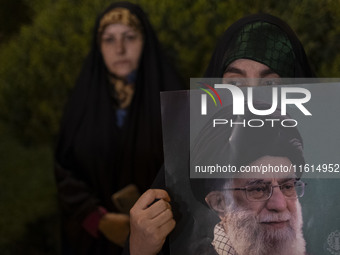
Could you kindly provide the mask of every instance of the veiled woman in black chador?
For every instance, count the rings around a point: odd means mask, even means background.
[[[229,75],[244,78],[266,78],[260,74],[269,74],[275,77],[285,78],[314,77],[302,45],[292,29],[283,21],[273,16],[266,14],[254,14],[241,19],[232,24],[224,33],[218,42],[204,76],[208,78],[230,78]],[[199,219],[192,220],[192,216],[185,209],[186,205],[178,205],[186,194],[185,188],[176,186],[177,190],[168,190],[172,200],[172,205],[177,205],[172,207],[173,211],[183,215],[180,219],[176,218],[176,224],[171,251],[175,254],[193,254],[197,255],[218,254],[211,243],[213,236],[213,231],[208,230],[211,236],[207,236],[205,240],[201,238],[200,224],[196,224],[205,220]],[[176,139],[182,142],[179,146],[173,145],[174,154],[181,158],[178,168],[183,169],[189,169],[185,162],[189,162],[190,141],[189,108],[188,97],[177,97],[176,106],[181,111],[172,113],[181,124],[176,127]],[[157,244],[153,248],[147,241],[151,238],[142,234],[144,229],[138,225],[132,227],[129,249],[134,251],[146,249],[158,251],[161,245]],[[135,209],[131,223],[135,223],[138,218],[146,212],[161,215],[157,210],[157,206],[150,206],[143,210]],[[152,188],[166,189],[165,180],[165,170],[159,172],[159,174]],[[170,254],[169,243],[166,241],[159,254]],[[266,72],[253,72],[253,66],[259,67]],[[236,255],[231,251],[226,251],[222,254]],[[179,240],[178,234],[187,241]],[[170,224],[167,234],[172,231]],[[171,215],[166,221],[171,223]],[[140,206],[143,200],[139,199],[138,204]],[[186,173],[181,172],[182,176],[184,179]],[[198,190],[202,191],[204,187],[200,186]],[[125,254],[129,254],[129,250],[125,249]],[[133,239],[136,235],[140,238]]]
[[[283,21],[273,16],[266,14],[254,14],[241,19],[232,24],[225,32],[220,39],[213,54],[204,77],[244,78],[272,78],[271,75],[275,78],[305,78],[316,77],[310,66],[302,45],[292,29]],[[235,250],[227,245],[221,249],[216,250],[211,243],[213,237],[211,236],[201,241],[194,242],[193,247],[193,254],[207,255],[208,254],[223,254],[238,255]],[[243,66],[242,72],[245,70],[251,70],[255,62],[256,67],[260,66],[264,70],[270,70],[268,77],[261,77],[260,74],[251,77],[245,73],[237,73],[241,70],[236,68],[236,72],[233,68]],[[250,138],[255,139],[259,137],[254,136],[243,140],[250,144]],[[203,187],[200,183],[199,188],[199,192],[205,192]],[[243,161],[246,158],[244,154],[240,154]],[[236,160],[235,155],[228,155],[234,160]],[[268,153],[276,153],[271,148]],[[254,145],[263,146],[263,144],[256,143]],[[254,84],[246,84],[249,86],[254,86]],[[238,146],[242,145],[239,142]]]
[[[163,161],[163,154],[160,109],[160,91],[179,89],[180,85],[176,75],[167,63],[159,44],[146,15],[139,6],[126,2],[121,2],[110,5],[98,18],[94,30],[92,47],[85,61],[73,92],[66,107],[62,121],[60,133],[55,155],[55,171],[62,218],[63,233],[75,254],[119,254],[129,230],[129,218],[127,214],[123,214],[111,200],[111,195],[131,184],[135,185],[140,192],[144,192],[151,184]]]

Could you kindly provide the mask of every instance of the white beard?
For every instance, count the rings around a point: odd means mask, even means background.
[[[302,232],[302,212],[300,203],[297,200],[297,211],[293,213],[273,213],[267,217],[269,221],[274,219],[289,220],[289,226],[285,228],[273,230],[268,228],[260,223],[258,217],[251,211],[243,209],[235,209],[233,205],[229,207],[225,216],[221,222],[223,226],[227,236],[230,240],[234,248],[238,255],[301,255],[305,254],[305,241]],[[261,221],[265,221],[266,219],[261,218]]]

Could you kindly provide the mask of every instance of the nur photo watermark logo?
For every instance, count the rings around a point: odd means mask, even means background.
[[[197,82],[200,86],[199,88],[202,92],[201,96],[200,107],[202,116],[209,115],[207,94],[213,102],[215,107],[219,106],[223,108],[223,96],[228,93],[231,98],[225,105],[232,105],[233,115],[245,115],[245,107],[250,112],[256,116],[268,116],[278,110],[280,111],[282,116],[287,116],[287,107],[296,108],[305,116],[312,116],[312,114],[305,105],[307,103],[311,100],[311,94],[309,90],[305,88],[288,86],[289,87],[276,87],[266,88],[271,90],[271,99],[267,109],[260,109],[256,108],[256,98],[254,95],[254,87],[249,87],[242,89],[234,85],[228,84],[215,84],[212,86],[203,82]],[[245,120],[238,124],[246,125],[250,127],[260,127],[264,125],[264,121],[272,122],[271,123],[273,127],[275,122],[280,121],[277,119],[269,119],[251,119],[245,122]],[[281,125],[285,127],[295,127],[299,123],[294,119],[285,119]],[[219,125],[232,124],[232,120],[222,119],[213,119],[213,126]]]

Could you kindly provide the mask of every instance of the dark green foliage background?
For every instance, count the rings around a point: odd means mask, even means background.
[[[53,141],[58,132],[59,123],[67,97],[73,86],[89,48],[95,17],[112,1],[104,0],[0,0],[0,165],[0,254],[58,254],[59,240],[56,192],[53,175]],[[202,76],[218,38],[230,24],[247,14],[265,12],[281,17],[294,29],[305,47],[314,69],[319,77],[340,77],[340,3],[336,0],[181,0],[133,0],[147,12],[165,50],[185,82],[189,87],[189,78]]]
[[[13,27],[13,32],[8,32],[3,24],[13,16],[13,8],[8,12],[2,10],[2,34],[4,39],[0,45],[0,116],[24,142],[48,143],[57,132],[63,106],[89,48],[95,17],[112,1],[104,0],[54,0],[34,1],[21,0],[16,13],[19,17]],[[336,77],[340,75],[340,24],[340,10],[338,1],[324,0],[279,1],[259,0],[175,0],[171,1],[159,0],[136,0],[149,15],[151,21],[165,49],[187,85],[190,77],[202,76],[218,38],[231,23],[246,14],[264,12],[279,16],[291,25],[303,43],[317,74],[322,77]],[[25,13],[20,6],[27,6]]]

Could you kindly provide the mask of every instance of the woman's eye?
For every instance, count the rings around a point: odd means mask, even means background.
[[[227,82],[229,83],[227,84],[235,85],[233,86],[241,87],[246,86],[245,82],[243,80],[243,82],[240,80],[231,80]]]
[[[130,34],[132,35],[126,35],[126,37],[125,38],[129,41],[133,41],[138,37],[135,35]]]
[[[112,37],[105,37],[107,38],[103,38],[102,41],[106,43],[112,43],[116,40]]]
[[[265,81],[263,85],[270,86],[277,84],[273,81],[271,80],[267,80],[269,81]]]
[[[262,81],[261,84],[261,85],[266,86],[271,86],[280,85],[281,83],[279,79],[269,79],[271,80],[266,79]]]

